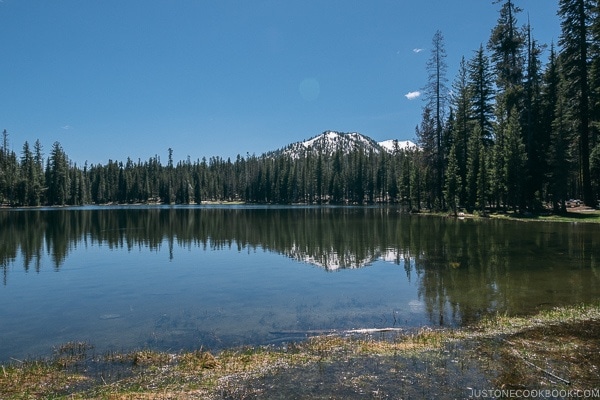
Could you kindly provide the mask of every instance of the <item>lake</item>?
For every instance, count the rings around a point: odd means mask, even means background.
[[[99,352],[132,350],[144,348],[174,352],[202,347],[213,350],[242,345],[280,344],[318,331],[392,327],[411,329],[422,326],[459,326],[471,323],[492,312],[525,315],[554,306],[596,302],[600,297],[600,226],[592,224],[526,222],[460,219],[404,214],[392,207],[228,206],[109,206],[94,207],[0,210],[0,361],[51,355],[53,347],[69,341],[87,341]]]

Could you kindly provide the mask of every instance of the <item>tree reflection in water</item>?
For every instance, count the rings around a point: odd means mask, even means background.
[[[381,259],[403,266],[408,280],[418,279],[419,294],[433,325],[447,325],[468,323],[489,312],[528,313],[548,305],[561,305],[595,301],[600,293],[600,238],[595,232],[597,226],[585,224],[525,223],[494,220],[461,220],[450,218],[405,215],[395,208],[367,207],[130,207],[90,207],[65,209],[0,210],[0,265],[3,271],[3,285],[10,285],[9,268],[21,257],[25,271],[43,269],[41,254],[50,254],[53,268],[58,271],[72,250],[78,246],[106,246],[110,249],[148,249],[162,252],[168,246],[169,258],[176,257],[176,248],[257,250],[264,249],[331,271],[366,267]]]

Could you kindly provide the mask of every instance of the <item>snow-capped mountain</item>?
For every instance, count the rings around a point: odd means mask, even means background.
[[[377,142],[371,138],[356,132],[347,133],[332,131],[326,131],[319,135],[304,141],[291,144],[284,148],[270,153],[274,155],[286,154],[296,158],[310,152],[326,154],[332,154],[339,150],[348,153],[362,149],[366,153],[370,152],[379,153],[383,151],[391,153],[402,150],[416,148],[416,145],[410,141],[387,140],[382,142]]]
[[[395,139],[392,139],[377,143],[382,147],[382,148],[391,153],[402,150],[406,150],[415,149],[417,147],[415,143],[409,140],[401,141]]]

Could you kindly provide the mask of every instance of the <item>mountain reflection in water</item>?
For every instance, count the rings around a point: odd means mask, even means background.
[[[461,220],[450,218],[406,215],[391,207],[272,207],[232,206],[214,207],[198,206],[176,207],[117,206],[54,209],[0,210],[0,267],[4,285],[0,292],[0,318],[8,319],[16,306],[10,303],[9,294],[13,276],[26,291],[28,275],[52,269],[60,274],[73,253],[82,252],[85,258],[94,258],[100,266],[123,252],[139,254],[141,264],[149,253],[168,262],[179,261],[194,265],[201,254],[212,251],[231,251],[257,257],[263,252],[279,255],[334,274],[326,280],[331,285],[342,285],[348,275],[337,275],[341,271],[368,271],[372,266],[391,263],[401,267],[404,291],[414,288],[416,299],[405,293],[406,301],[398,313],[420,313],[431,325],[458,325],[476,320],[486,313],[501,312],[523,315],[548,306],[596,302],[600,291],[600,238],[596,224],[528,223],[494,220]],[[240,285],[253,279],[269,280],[268,276],[252,277],[256,272],[250,268],[241,272]],[[394,314],[375,324],[401,324]],[[302,285],[303,275],[299,270],[288,285]],[[119,277],[104,277],[96,271],[92,279],[127,279]],[[107,323],[122,323],[126,318],[103,319]],[[314,314],[322,313],[316,300],[311,306]],[[395,309],[401,306],[389,299],[390,303],[381,306]],[[272,327],[291,327],[283,323],[270,321]],[[122,315],[109,310],[100,315]],[[170,323],[167,317],[154,325]],[[219,258],[226,267],[228,258],[224,256]],[[369,283],[376,294],[377,283]],[[417,317],[413,322],[419,325],[422,320]],[[269,320],[267,312],[262,322]],[[262,342],[254,336],[252,342]],[[345,307],[352,308],[351,300]],[[368,274],[360,277],[367,280]]]

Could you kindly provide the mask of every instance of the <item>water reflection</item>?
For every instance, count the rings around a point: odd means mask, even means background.
[[[180,249],[255,251],[263,249],[330,271],[362,268],[381,261],[397,264],[404,269],[407,281],[417,281],[419,300],[409,307],[422,308],[433,325],[453,325],[472,321],[489,312],[528,313],[545,306],[595,301],[600,293],[600,238],[597,225],[577,224],[522,223],[495,220],[477,221],[403,215],[393,208],[245,207],[90,207],[69,209],[0,210],[0,266],[5,287],[11,285],[11,269],[22,260],[24,271],[41,271],[45,254],[51,261],[51,268],[59,272],[72,251],[80,247],[154,252],[173,261]]]

